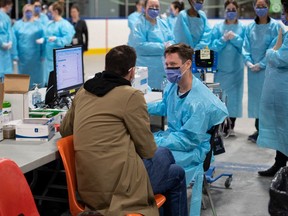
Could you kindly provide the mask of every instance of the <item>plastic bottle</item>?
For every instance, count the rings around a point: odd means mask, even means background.
[[[163,92],[168,83],[168,81],[166,77],[167,76],[163,76],[163,79],[161,85],[161,89]]]
[[[3,107],[2,111],[3,115],[3,122],[4,124],[12,120],[12,112],[11,103],[8,101],[4,101],[2,105]]]
[[[32,103],[34,106],[42,101],[41,97],[41,93],[40,93],[38,88],[38,84],[35,84],[35,88],[33,93],[32,96]]]

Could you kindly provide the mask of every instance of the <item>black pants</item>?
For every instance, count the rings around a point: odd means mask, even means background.
[[[259,119],[257,117],[255,120],[255,127],[258,133],[259,129]]]
[[[284,154],[279,151],[276,151],[275,164],[276,166],[281,167],[286,166],[286,162],[288,161],[288,157]]]

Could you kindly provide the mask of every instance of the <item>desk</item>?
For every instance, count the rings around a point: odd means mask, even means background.
[[[16,162],[22,171],[24,173],[28,172],[48,163],[53,161],[59,157],[58,150],[56,144],[57,140],[61,137],[60,133],[56,133],[54,137],[48,142],[23,141],[18,141],[6,139],[0,142],[0,158],[8,158]],[[162,92],[150,92],[145,95],[145,99],[147,103],[161,100],[162,96]]]
[[[48,142],[22,141],[18,141],[6,139],[0,142],[0,158],[7,158],[15,161],[22,171],[24,173],[28,172],[48,163],[53,161],[59,157],[58,150],[56,144],[57,140],[62,136],[57,132],[52,139]]]

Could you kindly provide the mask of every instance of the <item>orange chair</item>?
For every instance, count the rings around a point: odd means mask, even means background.
[[[66,173],[67,186],[68,190],[69,203],[70,211],[72,215],[72,216],[76,216],[80,213],[84,211],[84,205],[79,203],[76,198],[76,193],[77,185],[76,178],[75,163],[74,148],[73,139],[73,135],[70,136],[62,138],[57,141],[57,145],[60,155],[62,159],[63,163]],[[155,196],[155,200],[157,204],[158,209],[159,208],[163,205],[166,200],[165,196],[164,196],[160,194],[156,194]],[[142,214],[129,214],[126,216],[139,216]]]
[[[34,199],[29,186],[22,172],[15,162],[8,159],[0,159],[0,177],[1,181],[0,186],[0,216],[17,215],[21,215],[38,216],[40,215],[37,209],[35,204]]]

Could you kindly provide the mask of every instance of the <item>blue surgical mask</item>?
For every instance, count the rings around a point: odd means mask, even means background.
[[[284,25],[287,26],[288,26],[288,20],[286,19],[286,15],[284,14],[281,15],[281,20]]]
[[[255,8],[255,12],[258,17],[263,17],[267,15],[268,13],[268,8]]]
[[[35,14],[40,14],[41,12],[41,6],[35,6],[34,9]]]
[[[197,2],[193,4],[194,7],[196,11],[198,11],[202,9],[203,8],[203,4],[201,3],[197,3]]]
[[[181,79],[182,78],[181,71],[180,67],[167,67],[165,70],[166,76],[167,74],[167,80],[168,78],[169,82],[174,83],[178,83]]]
[[[226,14],[226,19],[229,20],[233,20],[237,18],[237,12],[231,11],[227,11]]]
[[[148,14],[152,19],[156,19],[156,18],[159,14],[159,9],[149,8],[148,10]]]
[[[47,16],[49,20],[53,20],[53,17],[51,12],[47,12]]]
[[[145,9],[146,8],[142,7],[141,12],[142,13],[144,14],[145,13]]]
[[[25,14],[25,18],[29,21],[33,16],[33,15],[32,11],[26,11]]]

